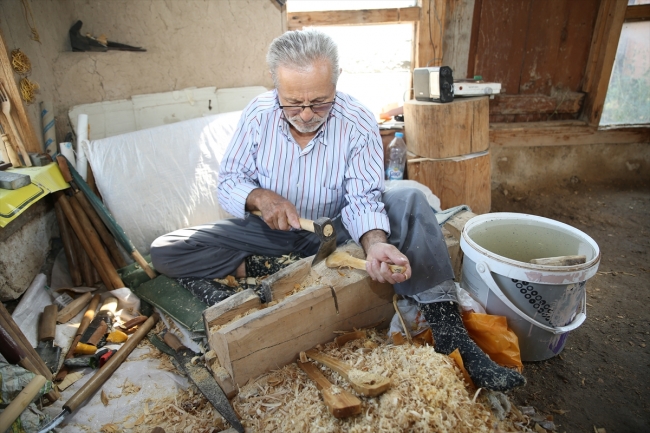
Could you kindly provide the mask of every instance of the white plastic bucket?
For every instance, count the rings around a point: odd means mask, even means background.
[[[466,290],[485,308],[488,314],[506,316],[509,326],[518,336],[522,361],[538,361],[550,358],[560,353],[564,347],[568,333],[581,325],[586,318],[586,299],[585,284],[588,279],[596,274],[600,259],[600,249],[593,239],[576,228],[551,219],[519,213],[491,213],[477,216],[468,221],[463,230],[460,245],[464,254],[461,285]],[[569,255],[586,255],[586,263],[572,266],[551,266],[531,264],[530,259],[564,256]]]

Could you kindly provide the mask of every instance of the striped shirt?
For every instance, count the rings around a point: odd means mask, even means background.
[[[356,242],[368,230],[381,229],[390,234],[389,222],[381,199],[384,188],[383,147],[377,124],[372,115],[359,101],[341,92],[337,92],[334,104],[325,123],[306,147],[302,150],[291,134],[289,126],[279,105],[276,91],[272,90],[257,97],[244,110],[220,166],[218,198],[222,207],[236,217],[246,218],[245,204],[248,194],[257,187],[271,190],[293,203],[301,217],[314,220],[320,217],[334,218],[340,214],[344,225]]]

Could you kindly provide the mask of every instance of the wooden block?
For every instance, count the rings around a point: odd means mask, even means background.
[[[206,330],[213,326],[226,324],[238,315],[243,313],[253,308],[261,307],[261,301],[258,295],[251,288],[237,293],[210,307],[203,312],[203,317]]]
[[[213,376],[226,395],[229,400],[237,396],[238,390],[228,372],[220,364],[217,356],[215,352],[210,350],[205,353],[205,360],[207,365]]]
[[[489,149],[489,106],[487,97],[474,97],[470,98],[457,98],[451,103],[438,103],[413,100],[406,101],[404,105],[405,133],[408,150],[421,157],[438,159],[458,156],[480,152]]]
[[[29,175],[5,171],[0,171],[0,188],[10,190],[15,190],[31,184],[31,179]]]
[[[464,211],[458,213],[448,220],[444,224],[443,228],[449,231],[449,232],[456,240],[460,241],[461,234],[464,227],[468,221],[477,215],[474,212]]]
[[[241,387],[250,379],[294,361],[300,352],[332,340],[335,336],[335,331],[350,331],[356,328],[387,325],[394,315],[392,302],[393,286],[372,281],[364,271],[344,269],[328,269],[323,261],[312,268],[310,274],[305,277],[305,281],[315,283],[303,290],[287,297],[277,304],[245,316],[228,324],[215,332],[208,331],[209,346],[218,356],[221,366],[226,369],[236,385]],[[356,245],[347,245],[339,249],[353,252],[355,256],[363,255],[361,248]],[[275,284],[293,287],[295,283],[287,285],[278,280]]]
[[[408,178],[419,182],[429,187],[436,196],[440,198],[442,210],[461,205],[468,205],[474,213],[479,214],[490,212],[491,202],[490,174],[491,170],[489,151],[456,158],[437,159],[425,158],[407,158],[407,170]]]
[[[285,268],[263,280],[262,283],[262,289],[267,302],[274,300],[279,301],[283,299],[288,293],[296,289],[296,285],[299,285],[309,274],[311,270],[311,264],[314,257],[305,258],[293,263]]]

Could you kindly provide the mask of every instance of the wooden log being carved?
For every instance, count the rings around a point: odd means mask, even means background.
[[[207,328],[210,348],[217,354],[220,363],[228,372],[237,386],[243,386],[249,379],[254,378],[270,370],[279,368],[297,359],[300,352],[330,341],[336,336],[335,331],[350,331],[354,329],[372,326],[387,326],[394,313],[392,302],[393,290],[391,284],[382,284],[372,281],[365,271],[348,269],[329,269],[323,262],[309,269],[311,258],[306,258],[293,264],[281,271],[283,278],[275,278],[279,273],[269,278],[275,280],[267,286],[276,304],[244,316],[221,327]],[[362,249],[355,244],[338,248],[360,258],[364,257]],[[305,275],[299,279],[295,275]]]

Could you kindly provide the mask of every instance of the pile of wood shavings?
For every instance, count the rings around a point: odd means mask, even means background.
[[[315,385],[299,368],[295,363],[261,377],[245,386],[233,401],[233,405],[242,418],[243,424],[252,431],[259,432],[281,431],[286,432],[392,432],[397,431],[432,432],[489,432],[494,419],[488,409],[481,404],[473,402],[464,385],[461,374],[448,357],[435,353],[432,347],[402,346],[387,345],[384,338],[373,330],[368,332],[370,340],[354,340],[339,349],[333,342],[321,349],[324,353],[342,360],[357,369],[390,377],[392,384],[390,390],[377,398],[360,397],[341,376],[318,364],[321,371],[332,383],[358,396],[362,402],[362,414],[342,420],[335,419],[328,411]]]
[[[148,433],[155,427],[160,427],[169,432],[188,433],[222,431],[227,427],[226,422],[193,385],[186,390],[180,390],[176,395],[157,400],[148,400],[143,403],[142,410],[133,415],[129,415],[119,426],[113,423],[102,426],[100,431],[108,433],[121,432],[126,428],[135,433]]]

